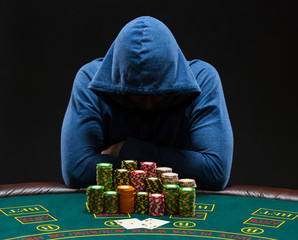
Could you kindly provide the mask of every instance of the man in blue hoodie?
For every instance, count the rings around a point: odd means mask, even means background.
[[[140,17],[128,23],[120,32],[104,58],[99,58],[83,66],[78,72],[74,81],[71,97],[63,122],[61,140],[62,172],[65,183],[71,187],[86,187],[96,183],[96,165],[101,162],[113,163],[114,168],[119,168],[122,159],[132,159],[140,161],[153,161],[160,167],[172,167],[174,172],[178,173],[180,178],[194,178],[199,188],[218,190],[225,188],[229,178],[233,152],[233,135],[220,79],[216,70],[209,64],[200,60],[187,61],[184,56],[170,30],[160,21],[151,17]]]

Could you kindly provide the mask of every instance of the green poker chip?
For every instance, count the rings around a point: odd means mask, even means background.
[[[196,194],[195,193],[195,189],[190,187],[181,187],[179,191],[179,215],[185,217],[193,217],[195,213],[195,198]]]
[[[100,213],[104,212],[104,186],[100,185],[91,185],[93,186],[89,186],[86,191],[87,197],[87,199],[88,211],[92,213]]]
[[[117,191],[108,191],[104,192],[104,211],[107,213],[117,213],[119,210],[119,196]]]
[[[104,186],[105,190],[113,190],[113,165],[110,163],[98,163],[96,167],[96,177],[97,185],[101,185]]]
[[[165,200],[165,214],[170,215],[175,215],[179,213],[179,201],[180,189],[179,185],[175,184],[167,184],[163,186],[163,192]]]

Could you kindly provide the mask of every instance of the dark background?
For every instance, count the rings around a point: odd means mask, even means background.
[[[74,77],[80,67],[91,60],[104,55],[122,27],[129,21],[141,15],[150,15],[162,21],[171,29],[187,59],[199,58],[208,62],[216,67],[221,77],[235,137],[235,149],[230,184],[247,184],[298,189],[297,112],[297,35],[297,8],[294,1],[175,1],[154,3],[149,0],[146,4],[139,1],[134,4],[124,3],[130,1],[121,1],[117,4],[104,1],[21,1],[6,0],[1,2],[0,9],[0,61],[1,66],[0,70],[1,148],[0,184],[36,181],[62,181],[60,166],[60,131],[63,118],[68,102]]]

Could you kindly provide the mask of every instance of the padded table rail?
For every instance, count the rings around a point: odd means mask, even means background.
[[[243,185],[230,185],[225,189],[221,191],[217,191],[197,190],[197,193],[202,194],[208,194],[225,195],[238,196],[253,197],[273,199],[291,201],[298,201],[298,190],[293,189],[279,188],[265,187],[261,186]],[[0,198],[14,196],[34,195],[45,194],[73,193],[85,193],[87,189],[83,188],[77,189],[70,188],[61,183],[57,182],[34,182],[30,183],[24,183],[12,184],[0,185]]]

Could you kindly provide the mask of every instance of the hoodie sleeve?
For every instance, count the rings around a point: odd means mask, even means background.
[[[103,150],[103,138],[102,117],[105,110],[98,97],[87,87],[90,82],[90,76],[85,71],[80,70],[75,78],[69,103],[64,117],[61,134],[61,156],[62,172],[63,178],[67,186],[76,188],[90,186],[88,185],[96,184],[96,164],[102,162],[108,162],[117,165],[120,159],[109,155],[101,155],[101,151]]]
[[[155,145],[154,143],[146,142],[131,138],[127,139],[120,152],[120,157],[128,159],[141,159],[144,161],[155,161],[158,166],[169,166],[173,168],[173,171],[179,173],[179,178],[194,178],[199,188],[215,190],[220,190],[225,188],[229,179],[233,152],[233,137],[232,130],[225,102],[222,86],[217,72],[213,67],[209,66],[197,74],[197,78],[201,88],[201,94],[193,101],[189,116],[189,129],[188,129],[191,142],[191,150],[175,149]]]

